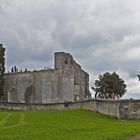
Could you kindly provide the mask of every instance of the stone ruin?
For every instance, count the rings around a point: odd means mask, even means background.
[[[6,73],[4,77],[5,77],[5,81],[4,92],[5,98],[8,102],[15,103],[36,103],[40,104],[45,103],[56,103],[68,101],[76,101],[83,100],[91,98],[91,95],[89,91],[89,77],[88,73],[83,70],[82,70],[80,65],[76,63],[71,54],[62,52],[56,52],[54,56],[55,58],[54,69],[50,69],[46,70],[46,69],[38,71],[27,71],[27,70],[23,72],[21,71],[14,71],[11,73]]]

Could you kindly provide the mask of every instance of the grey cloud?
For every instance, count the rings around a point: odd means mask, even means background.
[[[69,1],[61,0],[41,0],[37,1],[31,0],[26,1],[24,0],[0,0],[0,41],[4,43],[7,50],[6,52],[7,60],[6,65],[8,70],[11,66],[16,65],[22,68],[27,67],[31,69],[42,67],[47,65],[52,66],[53,62],[53,53],[56,51],[67,51],[73,54],[74,58],[91,74],[91,84],[93,84],[94,79],[100,74],[107,71],[118,71],[128,84],[129,91],[128,95],[133,95],[132,90],[136,93],[140,92],[140,88],[138,88],[139,83],[131,81],[136,80],[136,75],[140,69],[139,65],[140,55],[139,57],[140,49],[140,32],[139,34],[140,26],[140,21],[139,17],[140,13],[140,4],[139,0],[132,1],[130,0],[120,0],[116,1],[108,0],[101,1],[97,0],[73,0]]]

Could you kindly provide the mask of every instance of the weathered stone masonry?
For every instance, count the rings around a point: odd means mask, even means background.
[[[0,109],[12,109],[16,110],[33,111],[46,111],[52,109],[58,110],[71,109],[84,109],[93,111],[101,113],[106,115],[110,115],[121,119],[140,119],[140,100],[101,100],[91,99],[93,100],[88,100],[75,102],[55,103],[44,104],[26,103],[0,103]]]
[[[57,52],[56,54],[55,52],[55,64],[54,69],[43,70],[37,71],[16,72],[10,73],[5,74],[5,83],[4,90],[5,98],[6,98],[8,102],[15,103],[49,103],[62,102],[67,101],[82,100],[86,98],[90,98],[89,87],[89,75],[85,71],[81,69],[81,66],[74,61],[72,56],[68,53],[61,52]]]

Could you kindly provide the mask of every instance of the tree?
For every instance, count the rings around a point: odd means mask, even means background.
[[[14,71],[15,73],[17,69],[15,65],[14,67]]]
[[[4,59],[5,53],[5,48],[1,47],[4,45],[0,44],[0,98],[1,100],[4,96],[3,88],[4,86],[4,80],[5,66],[5,57]]]
[[[137,75],[139,82],[140,80],[140,71],[139,74]]]
[[[12,74],[14,72],[14,68],[12,66],[11,71]]]
[[[102,75],[99,75],[98,80],[95,80],[94,87],[91,88],[95,91],[95,98],[109,99],[109,98],[111,99],[120,98],[127,92],[126,87],[126,83],[125,85],[124,80],[122,80],[119,76],[119,75],[114,72],[110,74],[110,73],[107,72]]]

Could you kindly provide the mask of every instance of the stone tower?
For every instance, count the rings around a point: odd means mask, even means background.
[[[58,69],[58,96],[61,100],[65,101],[66,100],[70,100],[70,101],[74,99],[74,94],[71,93],[74,93],[74,72],[73,59],[71,55],[67,53],[62,52],[58,52],[56,53],[55,54],[55,69]]]
[[[56,53],[55,54],[55,69],[58,69],[58,86],[58,94],[60,98],[60,99],[65,100],[69,99],[70,100],[82,100],[86,98],[90,98],[91,96],[89,92],[89,75],[85,71],[81,69],[81,66],[74,61],[72,56],[68,53],[60,52]]]

